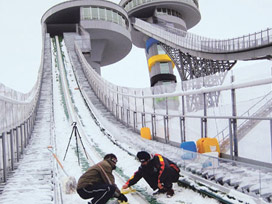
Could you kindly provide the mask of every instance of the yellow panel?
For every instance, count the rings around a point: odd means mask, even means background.
[[[158,62],[172,62],[173,69],[175,65],[173,62],[167,54],[162,54],[160,55],[155,55],[149,58],[148,61],[149,72],[151,72],[151,69],[154,64]]]
[[[204,153],[204,150],[203,143],[206,138],[200,138],[202,139],[198,139],[196,143],[197,147],[197,149],[198,153]]]
[[[203,146],[205,154],[207,152],[218,152],[219,155],[220,153],[220,149],[218,141],[216,138],[205,138],[204,142],[203,140]]]
[[[149,128],[147,127],[143,127],[142,129],[141,127],[140,134],[141,132],[141,137],[146,139],[151,140],[152,138],[151,137],[151,133]]]
[[[217,153],[220,154],[220,149],[218,141],[216,138],[200,138],[202,139],[198,139],[196,143],[197,145],[197,149],[199,153],[215,152],[219,152]]]

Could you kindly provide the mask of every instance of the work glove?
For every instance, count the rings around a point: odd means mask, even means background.
[[[123,202],[123,201],[127,202],[128,201],[127,197],[123,194],[121,193],[119,197],[118,198],[119,201]]]

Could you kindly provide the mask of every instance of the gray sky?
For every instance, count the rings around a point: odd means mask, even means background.
[[[38,70],[40,65],[41,53],[41,28],[40,19],[47,9],[63,1],[61,0],[45,0],[41,1],[33,0],[24,0],[26,1],[16,0],[12,1],[6,0],[0,0],[0,18],[1,34],[0,43],[1,47],[0,52],[1,59],[0,70],[0,83],[19,91],[26,92],[32,88],[36,80]],[[202,18],[199,24],[189,31],[195,34],[222,39],[236,37],[271,27],[272,11],[271,13],[272,4],[272,0],[199,0],[201,14]],[[101,72],[106,78],[119,85],[128,86],[144,87],[149,86],[147,63],[145,57],[144,50],[134,47],[127,57],[119,62],[104,68]]]

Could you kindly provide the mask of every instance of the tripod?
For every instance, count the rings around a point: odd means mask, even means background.
[[[85,153],[87,160],[88,158],[88,157],[84,146],[80,135],[77,128],[77,122],[73,122],[71,125],[73,126],[71,134],[69,140],[69,142],[67,146],[63,161],[64,161],[69,147],[73,133],[74,133],[76,140],[76,148],[78,160],[78,164],[80,165],[79,154],[78,145],[78,141],[77,136],[79,136],[80,141]]]

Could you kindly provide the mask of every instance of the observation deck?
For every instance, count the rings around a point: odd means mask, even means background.
[[[172,1],[168,0],[123,0],[118,4],[126,10],[130,18],[139,18],[144,20],[148,22],[159,24],[170,24],[174,27],[186,31],[196,25],[200,21],[201,17],[199,9],[198,0],[176,0]],[[145,46],[144,34],[137,31],[133,28],[131,33],[133,42],[137,47],[144,48]]]
[[[79,32],[83,33],[84,37],[88,39],[90,43],[89,51],[93,54],[88,56],[89,60],[101,66],[105,66],[117,62],[126,56],[130,51],[132,47],[131,36],[130,31],[131,29],[128,16],[125,10],[115,3],[107,1],[99,1],[95,0],[91,1],[83,0],[78,0],[76,1],[69,1],[58,4],[46,11],[41,20],[44,26],[45,32],[50,33],[51,36],[59,35],[63,35],[64,32]]]

